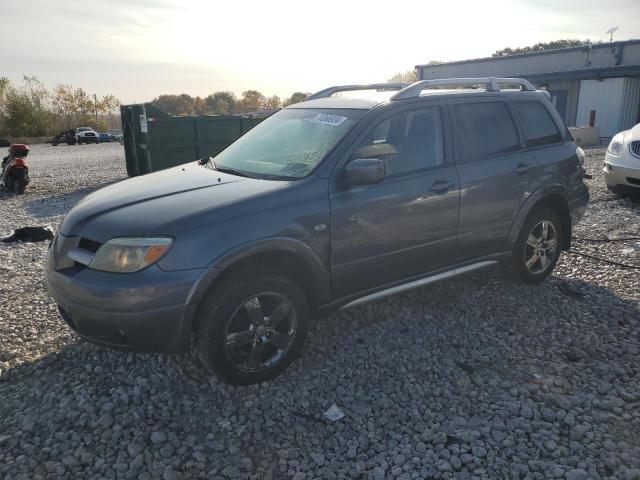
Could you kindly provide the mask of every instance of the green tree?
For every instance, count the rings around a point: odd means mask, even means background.
[[[153,99],[151,103],[169,115],[190,115],[194,114],[194,99],[189,94],[184,93],[179,95],[171,95],[169,94],[161,95]]]
[[[47,135],[51,129],[52,114],[48,107],[49,94],[43,84],[35,76],[24,76],[22,85],[18,88],[9,87],[5,92],[4,108],[5,112],[4,127],[9,136],[40,136]]]
[[[306,100],[311,94],[310,92],[294,92],[291,96],[284,101],[284,106],[293,105],[291,104],[299,103]]]
[[[0,77],[0,136],[6,135],[5,131],[6,109],[6,99],[11,86],[9,79],[5,77]]]
[[[115,96],[111,95],[106,95],[100,99],[94,98],[86,93],[82,88],[76,88],[67,84],[60,84],[53,88],[51,103],[51,108],[55,118],[55,126],[57,130],[71,129],[80,125],[86,125],[91,126],[101,131],[107,129],[108,122],[106,118],[101,118],[114,112],[120,104]],[[100,115],[96,120],[96,114]]]
[[[80,123],[85,123],[86,119],[92,112],[95,113],[95,106],[94,101],[82,88],[75,88],[67,84],[60,84],[54,87],[52,98],[52,109],[58,120],[57,129],[70,129],[76,127]]]
[[[404,72],[394,74],[391,78],[389,78],[388,82],[399,83],[414,83],[417,79],[417,74],[415,69]]]
[[[277,109],[282,107],[282,103],[280,99],[277,95],[274,95],[266,99],[266,108],[271,109]]]
[[[243,92],[242,97],[237,103],[236,111],[242,113],[255,111],[263,109],[267,107],[267,100],[263,94],[256,90],[248,90]]]
[[[205,101],[209,107],[212,113],[220,115],[227,115],[234,112],[236,103],[236,98],[233,92],[225,91],[218,91],[206,97]]]
[[[561,39],[549,42],[541,42],[531,46],[513,48],[507,47],[496,51],[491,55],[494,57],[508,56],[534,52],[582,46],[588,46],[592,44],[591,40],[565,39]]]

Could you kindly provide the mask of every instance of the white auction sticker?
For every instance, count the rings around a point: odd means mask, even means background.
[[[337,126],[344,122],[348,117],[332,114],[320,113],[309,119],[306,120],[313,123],[318,123],[333,126]]]
[[[143,114],[139,116],[140,120],[140,128],[142,133],[148,133],[148,127],[147,118],[145,114]]]

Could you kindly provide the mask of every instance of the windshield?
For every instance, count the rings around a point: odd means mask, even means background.
[[[261,178],[272,178],[295,179],[307,176],[320,162],[366,111],[349,109],[284,109],[267,118],[221,152],[208,165],[216,169]]]

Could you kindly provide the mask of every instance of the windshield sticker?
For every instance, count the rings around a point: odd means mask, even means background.
[[[331,114],[320,113],[311,118],[306,120],[313,123],[318,123],[333,126],[337,126],[344,122],[348,117]]]

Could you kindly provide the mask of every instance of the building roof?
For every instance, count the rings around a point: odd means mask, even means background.
[[[624,41],[618,41],[610,43],[595,43],[588,46],[567,47],[567,48],[544,50],[519,54],[509,55],[484,57],[433,64],[419,64],[414,67],[417,69],[435,67],[447,65],[446,66],[498,60],[513,60],[519,58],[524,58],[562,53],[566,53],[580,51],[585,51],[589,49],[593,50],[603,48],[615,48],[619,46],[634,45],[640,45],[640,39],[631,39]]]
[[[615,77],[640,77],[640,40],[628,40],[617,42],[597,44],[586,46],[541,51],[515,55],[483,58],[428,65],[417,66],[419,79],[435,79],[465,77],[517,77],[540,83],[558,80],[572,80],[599,79]]]

